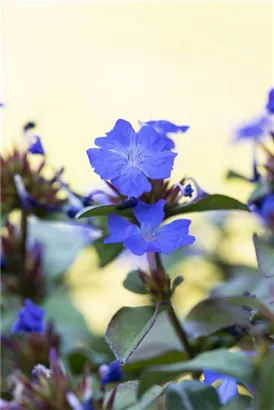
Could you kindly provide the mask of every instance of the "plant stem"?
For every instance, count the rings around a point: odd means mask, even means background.
[[[178,337],[182,343],[184,347],[185,352],[187,355],[189,359],[191,359],[195,356],[192,351],[191,347],[189,343],[187,335],[184,330],[177,316],[171,303],[170,301],[168,308],[168,314],[170,321],[173,326],[174,330],[175,330]]]
[[[28,293],[27,289],[26,272],[26,262],[27,248],[28,226],[27,213],[23,208],[21,211],[20,232],[21,236],[20,241],[20,255],[21,265],[19,269],[19,280],[21,292],[21,296],[24,304],[24,300]]]

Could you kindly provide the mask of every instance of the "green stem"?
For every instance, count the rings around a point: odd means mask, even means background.
[[[23,303],[28,294],[27,284],[26,277],[26,264],[27,248],[28,226],[27,213],[25,210],[21,210],[20,232],[21,236],[20,241],[20,265],[21,265],[19,269],[19,281],[21,293],[21,295]]]
[[[195,356],[193,352],[189,343],[187,334],[184,330],[182,325],[179,320],[171,303],[170,301],[168,308],[168,314],[170,321],[173,326],[174,329],[184,348],[185,352],[189,359],[191,359]]]

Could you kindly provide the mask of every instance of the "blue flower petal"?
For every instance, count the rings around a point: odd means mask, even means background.
[[[221,404],[224,404],[236,397],[238,394],[237,384],[236,380],[230,377],[226,377],[220,384],[217,388],[216,390],[218,394]]]
[[[138,227],[129,222],[124,218],[118,215],[109,215],[108,220],[108,226],[110,235],[104,240],[104,244],[111,243],[123,242],[124,240],[132,231],[133,230],[137,228],[138,230]]]
[[[268,97],[268,101],[266,106],[266,110],[270,113],[268,114],[274,114],[274,88],[272,88],[269,92]]]
[[[150,178],[155,179],[162,179],[169,178],[173,167],[174,160],[177,154],[169,151],[165,151],[146,154],[143,158],[140,168],[144,173],[146,175]]]
[[[105,376],[103,378],[102,376],[101,384],[104,385],[110,383],[116,382],[120,382],[121,381],[123,376],[121,367],[121,363],[119,360],[115,360],[117,361],[113,361],[108,367],[108,370]]]
[[[153,227],[160,225],[164,218],[164,207],[166,203],[166,201],[162,199],[155,204],[151,205],[149,205],[139,201],[133,212],[135,216],[140,223],[141,224],[147,224]]]
[[[129,197],[133,197],[137,198],[141,196],[144,192],[150,192],[151,188],[151,184],[146,177],[138,168],[127,165],[124,169],[122,174],[112,179],[111,180],[112,184],[120,191],[120,193]]]
[[[214,383],[216,381],[224,378],[224,375],[219,373],[208,371],[206,370],[202,373],[204,374],[204,378],[203,382],[206,384],[210,385]]]
[[[124,240],[124,246],[129,249],[132,253],[139,256],[143,255],[147,252],[149,244],[144,238],[141,232],[141,230],[139,230],[139,231],[132,235],[131,235]]]
[[[236,131],[236,139],[239,140],[249,139],[258,140],[265,135],[268,129],[269,125],[269,120],[266,116],[262,116],[247,124],[240,128]]]
[[[44,310],[33,303],[30,299],[26,299],[25,302],[24,307],[20,309],[17,315],[17,319],[12,328],[12,333],[27,333],[32,332],[39,333],[43,333],[44,329],[43,319],[44,315]]]
[[[191,221],[186,219],[184,220],[178,220],[164,226],[160,228],[156,235],[155,240],[151,242],[149,251],[154,251],[164,253],[169,253],[183,246],[190,245],[195,241],[195,237],[188,234],[188,232]]]
[[[144,125],[141,128],[137,134],[137,143],[144,149],[150,153],[156,152],[154,151],[160,152],[164,149],[166,142],[161,136],[158,132],[155,131],[152,127]]]
[[[28,152],[35,154],[44,155],[45,153],[42,143],[41,137],[40,137],[37,135],[33,135],[31,138],[30,144],[28,148]]]
[[[100,175],[102,179],[110,180],[116,177],[120,174],[121,169],[127,166],[127,162],[125,158],[124,158],[116,152],[110,151],[103,149],[91,148],[87,150],[87,154],[89,159],[90,164],[94,169],[96,173]]]
[[[169,133],[186,132],[189,128],[189,126],[183,125],[178,126],[171,122],[166,120],[156,120],[154,121],[149,121],[145,123],[149,125],[150,125],[156,129],[156,130],[161,132],[164,133]]]
[[[95,144],[101,148],[108,149],[113,149],[118,151],[130,145],[135,137],[135,132],[133,128],[129,122],[120,118],[115,124],[113,129],[109,132],[108,132],[106,137],[100,137],[95,139]]]

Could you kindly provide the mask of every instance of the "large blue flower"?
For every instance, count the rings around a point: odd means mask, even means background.
[[[235,378],[218,373],[213,372],[209,371],[204,371],[204,383],[211,385],[215,382],[219,380],[221,381],[221,382],[217,388],[217,392],[221,403],[224,404],[236,397],[238,395],[237,382]]]
[[[12,333],[29,333],[33,332],[38,333],[43,333],[44,329],[44,322],[43,324],[44,313],[45,313],[43,308],[41,308],[35,304],[29,299],[25,299],[24,307],[20,309],[17,316],[17,320],[12,328]]]
[[[192,244],[195,238],[188,233],[191,221],[186,219],[178,220],[161,227],[160,225],[164,218],[164,208],[166,201],[162,199],[153,205],[148,205],[140,201],[137,206],[133,209],[133,213],[140,224],[140,227],[129,222],[120,216],[116,215],[110,215],[108,220],[110,236],[105,239],[105,243],[110,243],[123,242],[124,246],[128,248],[133,253],[137,255],[142,255],[147,252],[152,252],[169,253],[177,249],[182,246]]]
[[[179,126],[169,121],[165,120],[155,120],[151,121],[148,121],[142,124],[151,126],[159,135],[162,141],[165,142],[165,149],[168,150],[172,149],[175,145],[172,139],[167,136],[167,134],[172,133],[177,133],[181,132],[182,133],[186,132],[189,128],[189,126],[185,125],[179,125]]]
[[[269,113],[270,114],[274,114],[274,88],[272,88],[269,92],[268,96],[268,100],[266,105],[266,109]]]
[[[120,119],[116,123],[112,131],[108,132],[106,137],[96,138],[95,143],[101,149],[93,148],[87,150],[88,157],[91,165],[99,176],[105,180],[110,180],[113,185],[124,195],[139,198],[143,193],[151,191],[151,185],[148,179],[164,179],[170,177],[171,172],[176,154],[165,150],[165,144],[154,129],[149,126],[142,127],[139,132],[135,133],[130,123]]]
[[[270,121],[268,117],[266,116],[262,116],[255,119],[251,122],[246,124],[239,128],[236,132],[236,139],[239,140],[248,140],[248,139],[257,141],[267,134],[270,128]]]

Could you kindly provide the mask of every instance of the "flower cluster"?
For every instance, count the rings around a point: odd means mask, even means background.
[[[271,89],[268,95],[267,102],[265,107],[266,113],[258,119],[238,129],[236,135],[238,140],[250,140],[253,144],[253,173],[252,178],[246,179],[254,184],[254,189],[248,201],[251,210],[259,216],[271,230],[274,230],[274,125],[273,121],[274,109],[274,89]],[[258,163],[257,158],[257,154],[260,149],[262,151],[266,158],[264,163]]]
[[[178,220],[164,226],[160,226],[165,217],[164,208],[168,201],[154,194],[154,201],[144,202],[140,199],[149,200],[141,195],[157,191],[157,182],[163,183],[164,179],[169,178],[173,167],[174,160],[177,154],[170,151],[171,147],[167,147],[167,143],[165,133],[171,132],[186,131],[188,127],[179,127],[167,121],[153,121],[145,123],[136,133],[130,123],[120,119],[116,123],[113,129],[103,137],[97,138],[94,143],[100,148],[91,148],[87,150],[89,161],[94,170],[103,179],[111,182],[120,195],[128,198],[128,202],[133,209],[133,214],[135,218],[135,224],[118,215],[110,215],[108,220],[110,236],[105,240],[105,244],[121,242],[133,253],[137,255],[142,255],[147,252],[169,253],[183,246],[192,244],[195,238],[188,233],[190,220]],[[183,193],[184,197],[192,197],[193,190],[189,183],[184,189]],[[180,186],[168,192],[176,198],[180,191]],[[125,209],[127,206],[124,198],[121,209]],[[163,189],[162,194],[168,198],[167,191]]]

